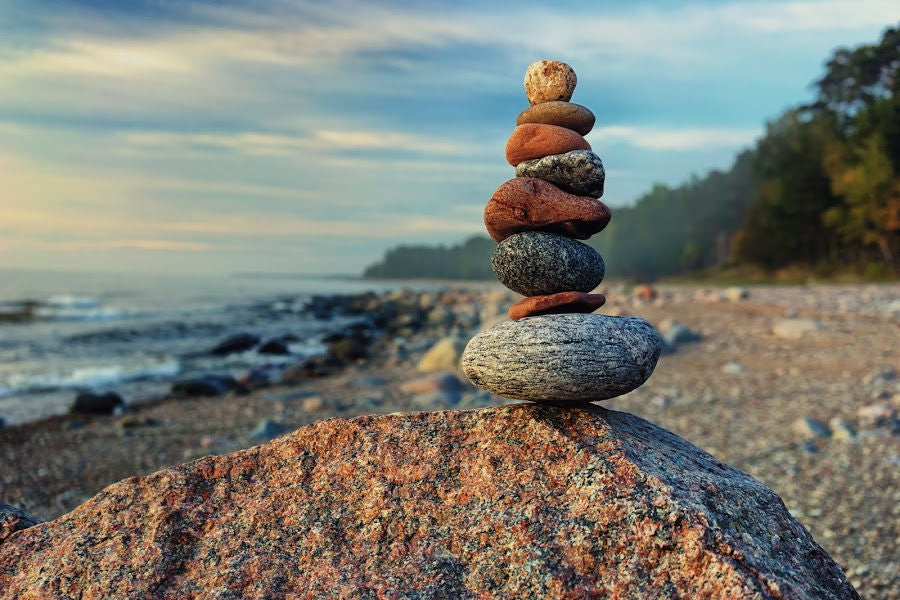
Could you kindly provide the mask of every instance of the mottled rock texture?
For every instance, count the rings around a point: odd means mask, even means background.
[[[551,295],[537,296],[526,298],[512,305],[507,313],[511,319],[518,319],[545,314],[582,313],[589,313],[599,308],[605,303],[606,299],[603,294],[590,294],[582,292],[573,292],[569,291]]]
[[[568,291],[590,292],[601,283],[605,272],[605,265],[600,254],[593,248],[564,236],[546,232],[528,231],[513,235],[500,242],[491,257],[492,268],[499,281],[508,288],[525,296],[547,295]]]
[[[516,405],[475,411],[373,416],[316,423],[267,444],[226,456],[210,457],[112,485],[67,515],[17,534],[0,547],[0,596],[7,598],[147,599],[152,598],[614,598],[857,598],[840,569],[791,516],[773,491],[674,435],[632,415],[588,405],[569,409],[537,405]]]
[[[23,511],[12,506],[0,503],[0,544],[2,544],[15,532],[38,524],[41,522]],[[0,586],[0,593],[2,590],[2,586]],[[1,593],[0,597],[3,597]]]
[[[569,101],[573,95],[577,82],[577,77],[572,67],[565,63],[553,60],[541,60],[530,64],[526,71],[524,82],[525,93],[531,105],[553,101]]]
[[[559,126],[574,130],[583,136],[590,132],[595,123],[595,116],[590,110],[583,106],[569,102],[559,101],[552,101],[533,105],[520,113],[516,121],[517,125],[528,123],[541,123]]]
[[[520,162],[516,168],[516,177],[534,177],[553,183],[563,190],[579,196],[589,196],[596,199],[603,195],[605,180],[605,172],[601,159],[594,152],[587,150],[576,150],[568,153],[547,156],[537,159]]]
[[[524,124],[516,127],[510,137],[505,148],[506,159],[510,165],[515,166],[524,161],[555,154],[560,154],[576,150],[591,150],[590,144],[579,134],[569,129],[552,125],[538,124]]]
[[[615,397],[636,389],[648,379],[654,369],[662,349],[662,340],[654,328],[640,317],[618,317],[590,314],[552,314],[505,322],[481,332],[470,340],[463,354],[461,365],[465,374],[472,383],[492,393],[509,398],[552,403],[591,402]]]
[[[533,177],[518,177],[506,182],[497,189],[485,208],[484,221],[488,232],[493,239],[499,242],[518,232],[533,230],[545,231],[579,239],[587,239],[604,228],[609,223],[611,215],[608,206],[594,198],[567,193],[551,183]]]

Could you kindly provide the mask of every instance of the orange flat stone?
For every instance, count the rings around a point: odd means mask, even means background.
[[[603,305],[607,298],[602,294],[592,294],[574,291],[568,291],[555,294],[529,297],[522,300],[511,306],[508,312],[510,318],[515,320],[530,316],[549,314],[578,313],[590,313]]]
[[[508,141],[505,150],[506,159],[510,165],[515,166],[524,161],[551,155],[562,154],[575,150],[591,150],[590,144],[578,133],[570,129],[554,125],[531,123],[526,123],[516,127]]]

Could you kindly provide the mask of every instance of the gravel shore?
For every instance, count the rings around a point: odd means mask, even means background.
[[[843,568],[862,597],[900,598],[900,557],[897,552],[900,517],[900,429],[896,415],[900,406],[900,305],[900,285],[778,286],[727,290],[684,286],[662,286],[652,291],[600,288],[609,298],[601,313],[641,315],[665,333],[680,324],[700,340],[673,344],[646,385],[603,406],[635,413],[672,431],[770,486]],[[386,294],[377,301],[420,307],[420,324],[401,314],[394,318],[401,326],[386,329],[361,358],[324,376],[299,377],[245,393],[184,400],[168,398],[112,416],[65,416],[0,430],[0,501],[18,506],[43,519],[52,519],[75,507],[112,482],[206,455],[226,453],[259,443],[282,430],[325,419],[369,413],[492,406],[505,401],[465,386],[458,389],[427,382],[407,383],[423,376],[416,370],[425,351],[446,336],[470,336],[495,319],[517,298],[498,287],[478,286],[469,290]],[[785,318],[803,322],[804,332],[795,337],[773,334],[773,327]]]

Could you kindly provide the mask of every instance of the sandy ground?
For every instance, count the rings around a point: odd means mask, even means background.
[[[660,298],[649,302],[610,292],[610,301],[600,312],[641,315],[658,325],[670,318],[701,334],[701,341],[679,345],[675,351],[664,355],[649,382],[639,390],[603,405],[637,414],[671,430],[772,487],[794,514],[843,568],[863,598],[900,598],[900,432],[896,415],[900,402],[900,310],[900,285],[877,286],[751,287],[748,298],[734,302],[692,287],[660,287]],[[249,433],[265,417],[296,427],[334,416],[348,417],[366,413],[450,408],[440,395],[413,398],[400,392],[398,384],[418,376],[414,370],[422,351],[446,332],[434,328],[409,340],[410,354],[404,356],[388,338],[380,342],[375,357],[351,366],[336,375],[221,398],[162,401],[124,416],[66,417],[0,430],[0,501],[16,505],[45,520],[67,512],[110,483],[208,454],[221,454],[259,443]],[[773,336],[773,324],[787,317],[813,320],[818,328],[795,340]],[[469,393],[456,408],[478,408],[502,401],[483,394]],[[797,423],[807,417],[827,426],[819,435]]]

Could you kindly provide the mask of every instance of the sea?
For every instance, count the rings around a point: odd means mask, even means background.
[[[0,416],[9,426],[67,412],[79,391],[117,391],[128,404],[146,401],[164,394],[175,379],[205,374],[229,374],[237,376],[254,368],[296,362],[324,351],[322,337],[351,323],[358,316],[318,319],[305,310],[311,296],[379,292],[400,287],[432,287],[341,278],[325,278],[256,274],[212,275],[73,273],[0,270]],[[214,357],[208,351],[222,340],[237,333],[250,333],[265,340],[290,335],[289,355],[265,355],[250,351]]]

